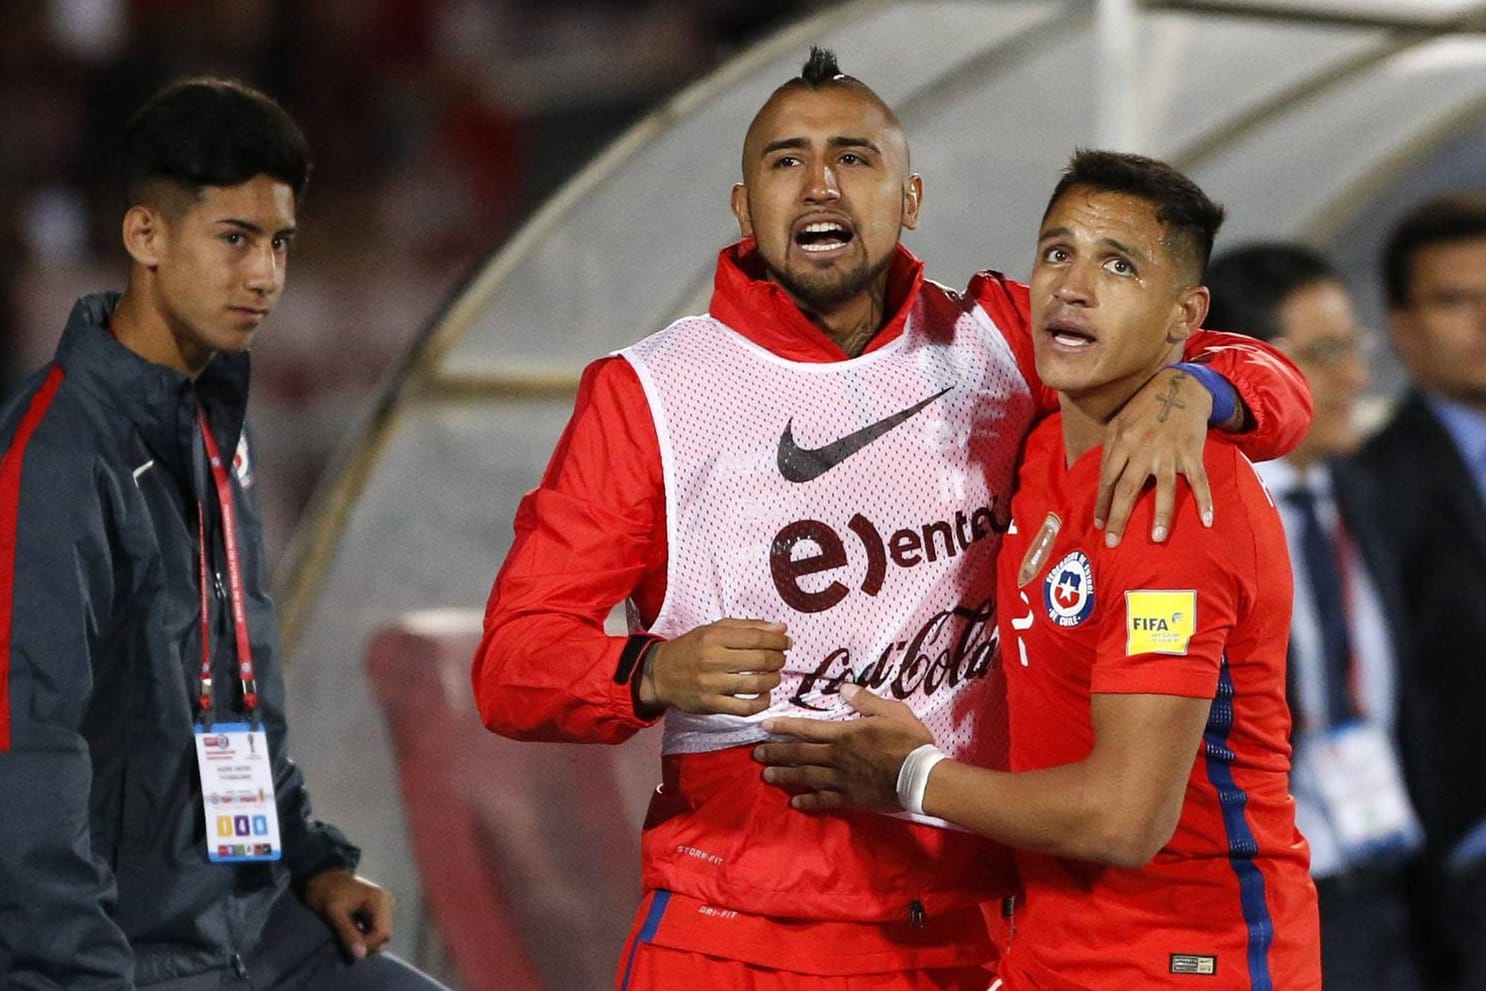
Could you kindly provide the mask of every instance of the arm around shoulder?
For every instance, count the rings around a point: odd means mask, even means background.
[[[1313,414],[1310,390],[1304,376],[1284,354],[1268,344],[1242,335],[1203,330],[1192,335],[1186,344],[1184,360],[1207,365],[1233,385],[1245,413],[1242,428],[1233,438],[1248,457],[1256,461],[1273,459],[1289,453],[1309,431]]]

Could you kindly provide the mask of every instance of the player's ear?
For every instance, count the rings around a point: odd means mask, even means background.
[[[1185,340],[1202,327],[1210,306],[1210,293],[1206,286],[1197,286],[1184,289],[1178,301],[1177,319],[1174,327],[1173,340]]]
[[[923,190],[923,183],[921,175],[914,173],[908,177],[904,185],[903,196],[903,217],[902,226],[907,229],[912,230],[917,228],[920,209],[922,204]]]
[[[753,230],[748,202],[747,186],[742,183],[737,183],[731,188],[730,207],[738,225],[741,236],[748,237],[753,235]]]
[[[121,226],[121,234],[124,247],[134,261],[145,268],[152,269],[158,266],[160,253],[167,235],[163,218],[155,208],[141,204],[135,204],[126,211]]]

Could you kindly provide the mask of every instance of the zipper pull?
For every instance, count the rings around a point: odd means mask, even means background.
[[[222,600],[226,600],[226,590],[220,570],[213,573],[213,585],[214,593],[217,599]]]

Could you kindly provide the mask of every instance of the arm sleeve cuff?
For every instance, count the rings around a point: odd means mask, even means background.
[[[1208,391],[1212,398],[1212,408],[1208,422],[1210,426],[1220,426],[1231,421],[1237,409],[1237,390],[1228,380],[1215,370],[1205,365],[1194,362],[1180,362],[1167,367],[1180,369],[1189,374]]]

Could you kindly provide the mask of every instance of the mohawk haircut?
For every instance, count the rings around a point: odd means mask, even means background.
[[[869,86],[857,78],[842,72],[835,52],[812,44],[809,56],[802,68],[800,75],[785,82],[776,90],[775,94],[799,89],[818,90],[834,87],[846,87],[860,92],[877,104],[895,128],[902,130],[902,126],[892,108]]]
[[[835,53],[828,49],[813,45],[799,75],[788,79],[776,88],[754,117],[745,136],[742,172],[747,177],[749,170],[747,155],[748,144],[766,113],[784,97],[804,91],[812,93],[837,89],[847,90],[862,97],[877,107],[893,129],[901,133],[903,129],[891,107],[870,87],[857,78],[842,72]],[[910,164],[905,140],[903,147],[905,173]]]
[[[841,72],[836,55],[833,51],[812,45],[809,57],[802,69],[798,79],[811,88],[817,88],[827,83],[844,81],[849,78]]]

